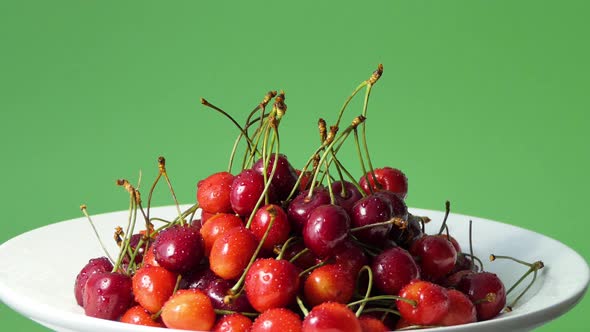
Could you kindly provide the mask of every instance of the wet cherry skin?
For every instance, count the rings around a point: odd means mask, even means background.
[[[132,290],[132,283],[130,277],[119,273],[111,272],[99,272],[91,275],[86,282],[83,302],[86,315],[93,317],[111,320],[116,320],[127,311],[131,304],[133,299]]]
[[[299,271],[291,262],[282,259],[278,260],[273,258],[257,259],[247,272],[245,282],[245,291],[248,299],[253,308],[260,312],[273,308],[285,307],[294,302],[296,294],[299,290]]]
[[[302,329],[303,332],[362,332],[361,324],[353,312],[344,304],[333,302],[325,302],[314,307],[304,319]]]
[[[218,172],[198,182],[197,187],[197,201],[203,210],[209,213],[229,213],[233,212],[230,202],[230,188],[234,178],[232,174],[228,172]]]
[[[159,233],[154,242],[153,247],[155,258],[159,265],[173,272],[180,273],[186,273],[198,266],[204,255],[204,250],[203,239],[198,229],[191,226],[176,225],[165,229]]]
[[[379,189],[375,184],[372,174],[369,172],[359,180],[359,183],[363,189],[367,194],[377,191],[380,189],[388,190],[397,194],[404,200],[408,191],[408,181],[406,175],[399,169],[388,167],[374,169],[374,171],[377,182],[382,186]]]
[[[252,326],[251,332],[272,332],[276,331],[287,332],[300,332],[302,327],[302,320],[297,314],[290,310],[285,308],[272,308],[265,311],[259,316],[257,317]]]
[[[385,250],[373,259],[371,267],[373,273],[375,285],[379,290],[386,294],[397,295],[401,289],[403,287],[413,280],[418,279],[420,275],[418,266],[410,254],[405,250],[399,247],[394,247]]]
[[[86,282],[91,275],[95,273],[102,272],[109,272],[113,270],[113,266],[107,257],[98,257],[90,260],[82,269],[77,276],[76,279],[74,288],[76,301],[77,301],[78,305],[83,306],[84,293]]]
[[[128,309],[123,315],[120,319],[120,322],[138,325],[156,327],[165,327],[164,324],[159,321],[154,321],[152,318],[152,314],[140,305],[136,305]]]
[[[348,214],[341,206],[329,204],[320,206],[313,210],[308,219],[303,230],[303,237],[306,247],[310,249],[313,253],[319,257],[328,257],[333,255],[337,252],[337,248],[344,243],[348,236],[351,222]]]
[[[415,280],[403,287],[399,292],[399,296],[408,299],[416,301],[415,307],[408,303],[397,299],[398,309],[402,318],[415,325],[437,325],[447,314],[449,310],[450,302],[446,289],[438,285],[425,281],[419,280]]]
[[[206,331],[211,330],[215,323],[216,317],[211,301],[202,291],[194,289],[179,290],[165,303],[162,309],[161,316],[163,323],[169,328],[200,331]]]

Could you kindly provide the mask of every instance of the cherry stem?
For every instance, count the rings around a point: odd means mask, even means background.
[[[279,252],[277,257],[276,258],[277,260],[281,260],[283,257],[287,249],[291,246],[293,242],[297,241],[299,238],[294,236],[289,238],[282,244],[282,245]]]
[[[368,186],[371,193],[372,193],[374,192],[373,188],[370,184],[367,171],[366,169],[361,150],[359,138],[357,129],[355,127],[354,133],[355,143],[357,151],[357,155],[358,155],[362,172],[363,176],[366,177],[366,180],[369,185]]]
[[[399,312],[399,311],[389,308],[368,308],[364,310],[363,309],[363,313],[380,312],[389,313],[394,314],[398,316],[402,316],[401,315]]]
[[[530,263],[508,256],[503,256],[491,254],[490,257],[490,261],[494,261],[497,259],[504,259],[511,260],[520,264],[530,267],[519,280],[514,283],[506,293],[508,295],[533,272],[533,277],[531,281],[523,291],[513,300],[512,304],[507,307],[510,311],[522,297],[532,286],[536,280],[537,274],[540,269],[544,268],[544,263],[541,261],[537,261]]]
[[[100,245],[106,256],[113,265],[115,261],[107,250],[95,226],[95,225],[87,211],[87,206],[84,204],[80,206],[80,208],[82,212],[86,217],[90,224],[98,240]]]
[[[330,160],[330,164],[333,160],[337,166],[340,171],[344,172],[350,181],[357,189],[361,194],[364,197],[366,197],[366,194],[358,182],[352,175],[341,163],[336,157],[334,154],[333,159]],[[343,192],[344,190],[344,185],[343,187]],[[344,180],[341,181],[344,183]]]
[[[376,177],[372,163],[367,143],[366,132],[366,122],[364,122],[361,127],[362,135],[362,141],[363,147],[365,154],[367,163],[369,167],[370,174],[373,179],[374,185],[378,190],[382,188],[381,184],[377,181]],[[367,115],[367,110],[370,93],[373,85],[371,82],[368,82],[364,101],[362,114],[365,118]],[[371,187],[369,181],[369,187]]]
[[[299,276],[300,278],[310,272],[318,268],[327,264],[328,262],[329,261],[325,260],[319,263],[308,268],[299,273]]]
[[[240,314],[244,316],[251,317],[255,317],[259,316],[259,313],[247,312],[241,312],[229,310],[218,309],[214,309],[214,312],[219,315],[223,315]]]
[[[184,225],[186,221],[184,219],[175,193],[170,180],[167,174],[166,168],[165,164],[166,162],[164,157],[160,156],[158,159],[159,168],[160,172],[164,177],[168,186],[174,201],[179,216],[180,224]]]
[[[365,265],[360,270],[358,274],[357,281],[363,271],[367,271],[368,276],[368,280],[367,289],[365,294],[364,299],[368,299],[372,289],[373,283],[373,274],[371,269],[369,266]],[[366,301],[361,303],[355,314],[357,318],[361,315],[367,302]]]
[[[245,280],[247,273],[257,257],[275,221],[277,212],[274,206],[269,206],[267,209],[270,217],[268,225],[255,251],[252,255],[248,264],[242,273],[242,274],[236,283],[228,292],[228,296],[230,296],[233,298],[237,298],[243,290],[242,286]],[[254,215],[254,213],[251,214]]]
[[[153,183],[148,194],[147,208],[147,212],[146,212],[148,221],[150,218],[150,214],[151,202],[154,190],[162,175],[162,174],[160,171]]]
[[[309,310],[307,309],[303,303],[303,302],[299,296],[296,296],[296,301],[300,309],[304,316],[304,317],[308,315],[309,314]]]
[[[473,251],[472,230],[472,226],[473,222],[470,218],[469,223],[469,241],[470,255],[471,257],[475,257]],[[483,268],[483,263],[482,266]]]
[[[398,217],[395,217],[383,222],[374,223],[361,226],[350,229],[352,233],[367,229],[380,226],[388,225],[392,224],[397,226],[401,229],[405,229],[407,226],[407,221],[403,219]]]
[[[348,303],[347,306],[351,307],[356,305],[361,304],[364,302],[376,301],[387,300],[398,300],[409,304],[413,306],[414,307],[416,307],[418,303],[414,300],[405,298],[399,296],[391,295],[380,295],[376,296],[364,298],[360,300]]]
[[[439,230],[438,235],[442,234],[446,226],[448,217],[450,213],[450,201],[447,200],[445,203],[445,213],[443,221]]]
[[[368,84],[366,80],[362,82],[353,90],[353,91],[350,96],[348,96],[343,105],[338,115],[337,121],[336,122],[336,126],[338,126],[340,122],[344,112],[350,102],[357,93]]]
[[[480,268],[482,272],[484,271],[484,267],[483,263],[477,256],[466,253],[462,253],[463,255],[468,257],[478,262],[480,266]]]
[[[293,263],[298,259],[305,254],[311,250],[308,248],[304,248],[290,259],[289,262]]]
[[[116,184],[122,186],[130,193],[130,198],[129,215],[126,230],[120,252],[116,263],[113,268],[112,272],[117,272],[122,264],[123,257],[126,255],[130,240],[135,226],[137,214],[137,197],[135,194],[135,190],[131,184],[126,180],[118,180]]]

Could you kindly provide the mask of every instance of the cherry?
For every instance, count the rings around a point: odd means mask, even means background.
[[[113,270],[113,266],[107,257],[98,257],[90,260],[82,269],[77,276],[74,287],[75,297],[78,305],[83,306],[84,293],[86,282],[91,275],[95,273],[104,272],[109,272]]]
[[[232,313],[234,314],[225,315],[219,319],[213,328],[213,332],[247,332],[251,331],[252,321],[247,317],[239,313]]]
[[[295,171],[298,177],[302,177],[299,183],[299,189],[300,191],[304,191],[309,188],[308,187],[308,186],[313,176],[311,172],[309,171],[304,172],[304,174],[301,176],[301,175],[301,170],[296,169]]]
[[[374,169],[374,175],[381,187],[382,188],[377,188],[374,181],[371,171],[361,178],[359,182],[365,193],[369,194],[380,189],[389,190],[399,195],[403,200],[406,197],[408,189],[408,181],[406,176],[401,170],[389,167],[382,168]]]
[[[184,275],[181,280],[179,288],[184,289],[194,289],[205,290],[211,283],[219,278],[211,269],[207,267]]]
[[[371,267],[374,277],[375,286],[383,293],[393,295],[397,295],[401,289],[411,281],[420,277],[418,266],[409,253],[400,247],[394,247],[385,250],[374,258]]]
[[[320,206],[313,210],[303,230],[303,237],[305,245],[316,255],[320,257],[326,257],[334,255],[337,248],[345,242],[349,233],[351,220],[347,212],[341,207],[337,205],[333,205],[329,204]]]
[[[457,253],[450,241],[442,237],[434,235],[427,235],[415,241],[410,248],[410,252],[418,261],[422,271],[426,275],[434,279],[442,278],[453,270],[457,259]]]
[[[388,237],[400,246],[407,249],[412,245],[412,243],[424,235],[420,223],[420,218],[412,215],[408,213],[407,224],[405,228],[393,227]]]
[[[213,217],[217,214],[219,213],[215,212],[217,213],[211,213],[204,210],[202,210],[201,213],[201,218],[199,223],[201,226],[205,224],[209,219]]]
[[[85,286],[83,302],[84,309],[87,316],[111,320],[117,320],[121,315],[125,313],[132,303],[132,285],[131,278],[123,274],[112,272],[99,272],[91,275],[88,279]]]
[[[385,324],[379,319],[375,317],[367,315],[362,315],[359,317],[359,321],[362,329],[362,332],[388,332],[389,330]]]
[[[216,316],[210,300],[202,291],[194,289],[178,290],[164,305],[161,312],[161,317],[165,325],[169,328],[200,331],[201,330],[206,331],[211,330],[215,322]]]
[[[467,275],[475,273],[475,271],[471,270],[461,270],[451,274],[444,278],[440,284],[445,287],[450,288],[457,288],[458,285],[462,278]]]
[[[308,304],[315,306],[327,301],[345,303],[349,302],[354,294],[354,290],[356,275],[352,275],[347,271],[344,270],[341,266],[332,264],[327,264],[314,269],[304,282],[304,290],[305,298]]]
[[[354,204],[363,197],[359,190],[351,182],[345,181],[337,181],[332,183],[331,187],[336,201],[336,204],[341,206],[350,214]],[[344,192],[342,191],[344,186]]]
[[[232,208],[230,202],[230,188],[234,178],[232,174],[228,172],[218,172],[198,182],[197,187],[197,200],[201,208],[205,211],[211,213],[216,213],[220,212],[225,213],[232,213]]]
[[[271,222],[271,215],[274,215],[274,221],[262,246],[263,249],[272,250],[275,246],[283,243],[288,239],[291,228],[287,215],[283,209],[279,206],[274,204],[268,204],[257,210],[252,220],[251,227],[250,229],[257,239],[257,240],[261,241]]]
[[[306,250],[306,251],[300,254],[304,250],[306,248],[303,242],[296,242],[285,249],[285,252],[283,256],[284,259],[291,261],[292,258],[299,254],[298,258],[293,261],[292,263],[302,270],[305,270],[317,264],[318,260],[317,256],[313,254],[310,250]]]
[[[325,302],[314,307],[305,318],[303,322],[302,329],[303,332],[362,332],[361,324],[353,312],[344,304],[333,302]]]
[[[226,280],[218,278],[212,281],[204,288],[204,292],[208,295],[215,309],[227,310],[231,311],[240,312],[248,312],[252,311],[252,307],[249,302],[246,296],[243,294],[234,298],[233,298],[231,302],[227,303],[224,300],[228,294],[229,290],[232,288],[232,284]]]
[[[262,312],[271,308],[286,307],[294,301],[296,295],[299,290],[299,272],[295,265],[283,259],[279,260],[270,258],[256,260],[247,272],[245,280],[245,291],[248,299],[253,308],[260,312]]]
[[[352,276],[357,276],[359,272],[363,266],[368,265],[369,261],[364,251],[357,245],[353,242],[349,240],[345,240],[344,242],[333,256],[335,264],[340,266]]]
[[[450,302],[449,312],[447,314],[438,324],[445,326],[449,326],[465,324],[475,322],[477,321],[476,310],[474,305],[468,297],[460,291],[452,289],[449,289],[447,292]]]
[[[220,213],[208,219],[206,223],[201,227],[200,232],[203,238],[204,242],[205,254],[209,255],[212,246],[216,239],[232,228],[243,226],[243,222],[241,218],[233,214]]]
[[[160,266],[160,264],[156,261],[155,256],[154,247],[153,242],[148,248],[147,252],[144,253],[143,262],[143,266],[151,265],[152,266]]]
[[[406,220],[408,217],[408,209],[406,204],[402,198],[397,194],[391,191],[387,190],[382,190],[375,193],[374,195],[384,199],[384,200],[390,204],[392,211],[392,217],[397,217]]]
[[[446,289],[430,282],[420,280],[416,280],[411,282],[402,288],[399,293],[400,297],[417,302],[415,306],[406,302],[401,300],[397,300],[397,306],[402,318],[415,325],[437,325],[449,311],[450,301]]]
[[[285,308],[272,308],[265,311],[259,316],[257,317],[252,326],[251,331],[254,332],[272,332],[276,331],[287,332],[300,332],[302,328],[302,323],[301,319],[297,314],[290,310]]]
[[[438,236],[448,241],[452,244],[458,254],[462,252],[462,250],[457,240],[453,237],[449,235],[445,234],[440,234],[436,236]]]
[[[161,231],[155,239],[153,247],[155,258],[159,265],[173,272],[181,273],[185,273],[197,267],[204,255],[204,248],[202,236],[196,228],[189,226],[175,225]]]
[[[300,233],[303,229],[312,211],[321,205],[330,204],[331,201],[329,192],[324,188],[318,187],[314,188],[312,197],[308,199],[309,191],[307,190],[302,192],[290,202],[287,212],[288,216],[294,230]]]
[[[123,315],[120,319],[120,322],[131,324],[146,326],[157,327],[165,327],[162,322],[153,320],[151,313],[141,306],[139,304],[128,309]]]
[[[487,320],[497,316],[506,304],[506,293],[504,285],[497,275],[489,272],[480,272],[465,275],[457,285],[458,290],[466,294],[475,305],[477,313],[477,317],[479,321]]]
[[[356,202],[352,208],[351,218],[353,227],[359,227],[387,221],[393,218],[391,206],[387,200],[381,196],[375,195],[369,195]],[[386,224],[365,229],[354,233],[354,235],[362,241],[380,245],[384,244],[392,227],[392,224]]]
[[[251,231],[242,226],[231,229],[216,240],[211,248],[211,252],[209,257],[210,267],[213,272],[224,279],[229,280],[239,277],[248,264],[257,247],[258,242]]]
[[[254,210],[258,201],[264,190],[265,184],[263,175],[262,175],[251,169],[246,169],[235,177],[230,190],[230,199],[231,205],[234,211],[241,216],[249,216]],[[268,190],[269,198],[271,202],[275,202],[272,185]]]
[[[129,247],[131,252],[136,252],[136,254],[134,260],[135,263],[140,263],[142,262],[145,250],[146,244],[144,241],[142,244],[142,246],[137,249],[137,246],[144,235],[142,234],[133,234],[130,239],[129,242]],[[122,262],[125,263],[129,263],[130,258],[130,254],[126,254],[123,258]]]
[[[278,200],[282,201],[288,197],[294,186],[297,180],[298,175],[297,174],[287,159],[286,155],[279,154],[276,167],[273,178],[271,180],[272,186],[274,187]],[[253,170],[262,175],[264,171],[264,165],[261,157],[252,167]],[[275,154],[272,154],[269,159],[266,173],[268,178],[270,176],[273,166],[275,158]]]
[[[136,302],[153,314],[157,313],[172,294],[173,294],[176,283],[177,275],[171,272],[162,267],[156,266],[146,266],[137,270],[135,274],[132,278],[132,287]]]

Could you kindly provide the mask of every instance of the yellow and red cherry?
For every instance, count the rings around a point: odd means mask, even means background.
[[[197,201],[201,209],[204,211],[212,214],[217,213],[233,213],[230,201],[230,188],[235,176],[228,172],[218,172],[198,182],[197,187]]]

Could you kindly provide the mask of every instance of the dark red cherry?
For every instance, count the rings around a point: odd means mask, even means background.
[[[388,201],[381,196],[375,195],[370,195],[360,200],[353,206],[351,216],[353,228],[359,227],[387,221],[393,217],[391,207]],[[376,245],[381,245],[386,242],[389,233],[392,228],[392,224],[387,224],[385,225],[377,226],[355,232],[354,235],[363,242],[370,243]]]
[[[236,298],[234,298],[229,302],[224,302],[224,299],[233,285],[228,281],[218,278],[210,283],[204,290],[204,291],[210,298],[214,308],[217,309],[233,311],[238,312],[251,312],[252,308],[245,294],[242,294]]]
[[[383,168],[379,168],[374,170],[375,177],[381,188],[378,188],[375,184],[373,176],[370,172],[368,173],[360,179],[359,183],[363,189],[368,194],[377,191],[381,189],[388,190],[400,195],[401,198],[405,199],[408,189],[408,181],[406,176],[401,170],[389,167],[385,167]]]
[[[380,197],[387,201],[390,205],[392,210],[392,217],[397,217],[406,220],[408,217],[408,211],[407,206],[402,198],[397,194],[393,192],[386,190],[382,190],[375,193],[375,195]]]
[[[351,240],[347,239],[337,250],[333,257],[335,264],[340,266],[346,271],[352,275],[357,276],[362,267],[369,264],[368,258],[364,251],[357,245],[353,242]]]
[[[451,242],[444,238],[434,235],[427,235],[415,241],[410,248],[410,253],[417,258],[422,271],[426,275],[436,280],[443,277],[452,271],[455,266],[457,258],[457,253]]]
[[[156,260],[159,265],[173,272],[180,273],[186,273],[196,268],[200,263],[204,255],[204,246],[202,236],[197,228],[189,226],[176,225],[165,229],[159,233],[154,242],[153,247],[154,255]]]
[[[374,258],[371,267],[373,273],[375,285],[378,289],[384,293],[392,295],[397,295],[402,287],[414,280],[420,277],[418,265],[407,251],[399,247],[393,247],[384,251]]]
[[[234,211],[241,216],[248,216],[253,212],[260,197],[264,191],[265,184],[263,175],[251,169],[245,169],[240,174],[236,175],[230,189],[230,199],[231,205]],[[269,198],[272,203],[275,199],[272,187],[268,189]]]
[[[407,224],[405,228],[401,228],[395,225],[392,228],[389,235],[389,239],[392,240],[400,246],[406,249],[409,249],[412,243],[416,240],[423,236],[422,228],[420,222],[420,218],[412,215],[408,213]]]
[[[457,286],[457,289],[466,294],[475,305],[477,313],[477,317],[479,321],[486,320],[496,317],[504,307],[506,303],[506,293],[504,285],[497,275],[489,272],[480,272],[465,275],[461,280]]]
[[[350,214],[354,204],[363,197],[357,188],[351,182],[345,181],[337,181],[332,183],[331,187],[335,198],[336,204],[341,206]]]
[[[86,283],[83,302],[86,315],[93,317],[111,320],[116,320],[125,313],[132,303],[133,298],[132,289],[132,282],[130,277],[119,273],[109,272],[99,272],[91,275],[88,279]]]
[[[302,192],[291,201],[288,208],[287,213],[293,229],[300,233],[303,229],[312,211],[319,206],[331,203],[329,191],[324,188],[315,187],[311,198],[308,198],[309,191],[307,190]]]
[[[300,269],[305,270],[317,264],[318,260],[317,256],[307,249],[305,252],[298,256],[299,257],[292,262]],[[297,255],[302,251],[306,249],[304,242],[296,242],[285,249],[284,258],[289,261]]]
[[[291,226],[286,213],[280,206],[274,204],[270,204],[262,207],[257,210],[252,220],[251,229],[257,240],[261,241],[270,225],[270,223],[274,214],[274,220],[267,235],[262,247],[267,250],[273,250],[274,247],[285,242],[289,238],[289,234],[291,230]]]
[[[104,272],[109,272],[113,270],[113,266],[107,257],[98,257],[90,260],[82,269],[77,276],[76,279],[74,288],[76,301],[81,306],[83,306],[84,293],[86,282],[91,275],[95,273]]]
[[[277,199],[281,201],[286,199],[292,190],[297,180],[297,174],[285,155],[279,154],[274,175],[271,181],[277,195]],[[263,176],[264,167],[262,157],[253,165],[252,169]],[[275,153],[269,157],[267,172],[267,177],[270,176],[275,158]]]
[[[320,257],[328,257],[333,255],[337,252],[337,248],[344,243],[348,236],[350,228],[350,218],[347,212],[341,206],[328,204],[320,206],[313,210],[306,223],[303,232],[303,237],[305,245],[316,255]]]
[[[132,253],[136,251],[137,246],[144,235],[142,234],[133,234],[129,240],[129,244],[130,250]],[[135,263],[140,263],[143,261],[143,257],[145,252],[146,244],[145,242],[142,242],[142,246],[137,249],[136,255],[134,259]],[[129,253],[123,257],[123,263],[129,263],[130,257]]]

